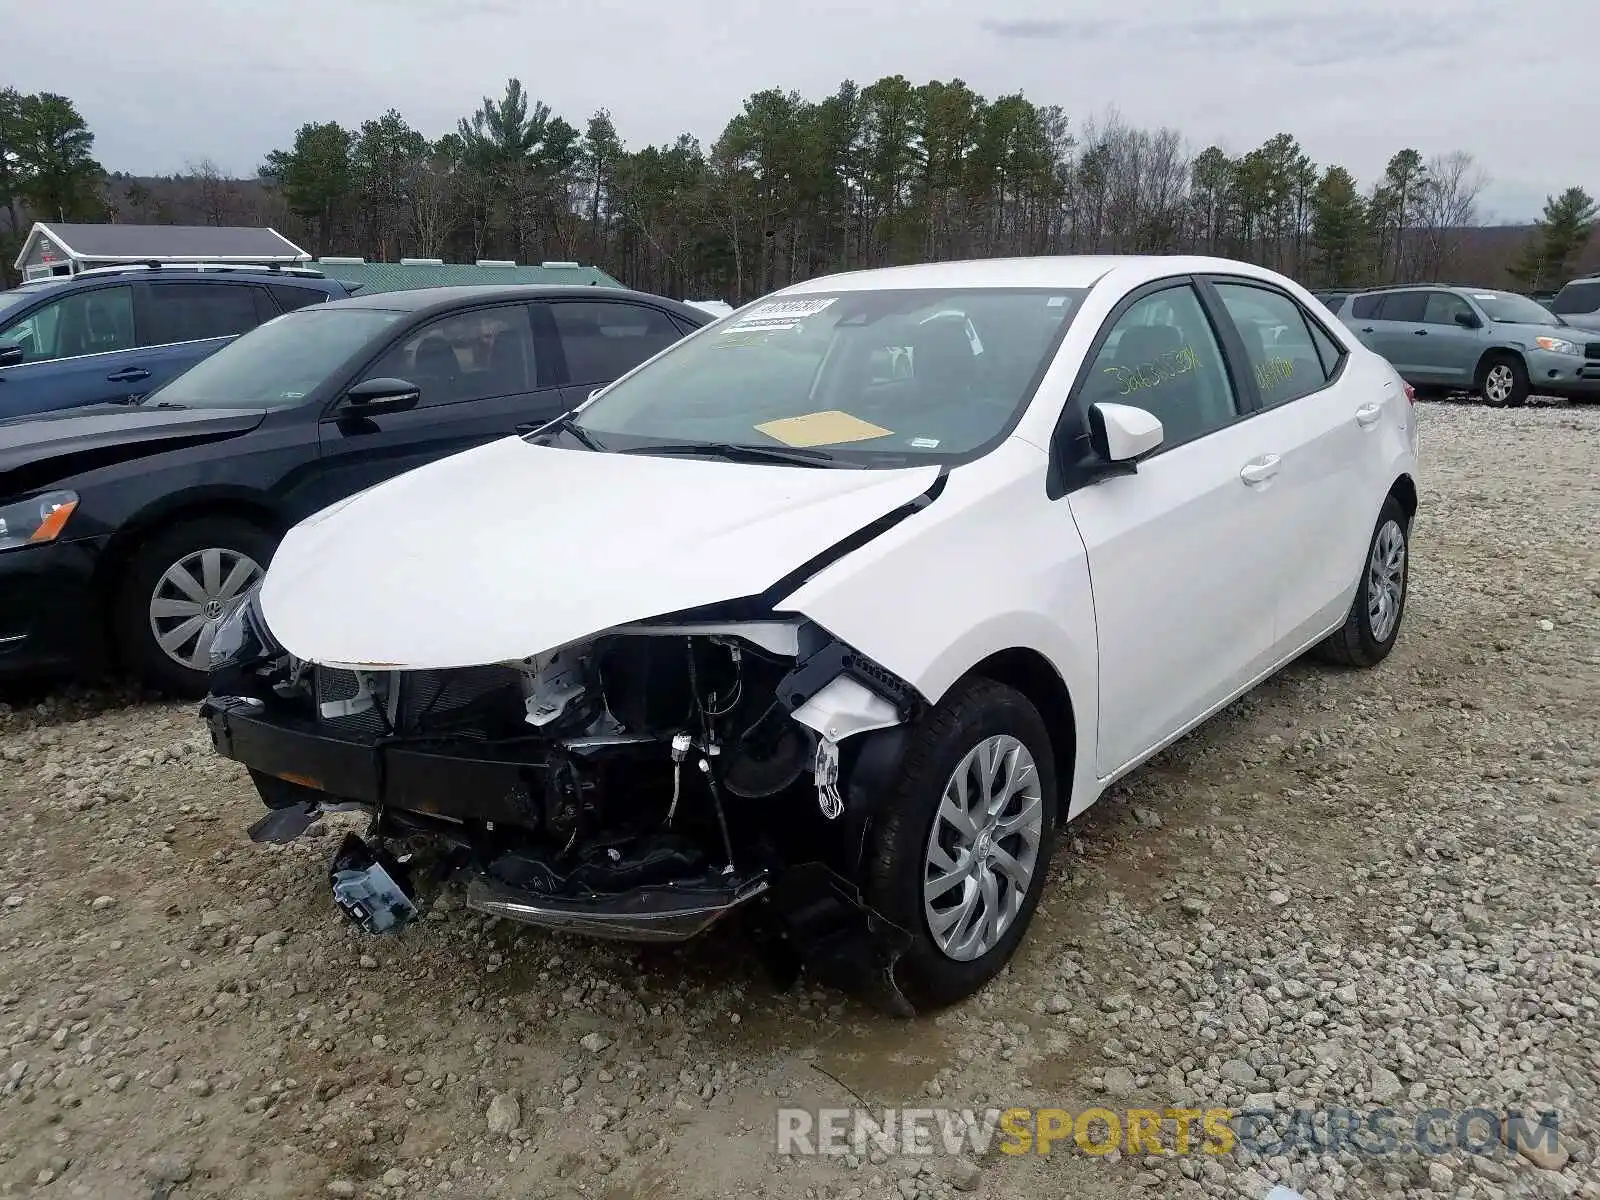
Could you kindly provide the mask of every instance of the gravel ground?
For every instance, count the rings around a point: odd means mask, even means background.
[[[260,811],[242,771],[213,757],[192,708],[69,691],[0,711],[0,814],[10,845],[0,864],[0,1194],[105,1197],[877,1197],[1205,1195],[1258,1197],[1279,1180],[1310,1196],[1600,1197],[1600,723],[1600,410],[1563,407],[1500,411],[1443,403],[1420,407],[1426,471],[1407,624],[1394,656],[1374,674],[1295,665],[1124,782],[1070,832],[1032,934],[1013,968],[977,999],[934,1020],[898,1022],[816,988],[778,994],[731,932],[676,952],[569,941],[480,919],[447,901],[401,940],[363,939],[337,915],[325,888],[335,828],[282,849],[252,846],[242,830]],[[1563,1137],[1555,1153],[1197,1155],[964,1155],[807,1158],[773,1154],[778,1106],[1208,1106],[1559,1109]]]

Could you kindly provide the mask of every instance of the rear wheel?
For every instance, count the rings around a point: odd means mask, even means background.
[[[113,613],[121,662],[146,684],[162,692],[189,698],[204,695],[208,681],[210,642],[231,605],[262,577],[275,549],[277,537],[259,526],[237,518],[213,517],[182,523],[160,532],[136,552],[124,575]]]
[[[974,994],[1006,965],[1020,942],[1039,902],[1053,845],[1057,811],[1056,768],[1046,727],[1034,706],[1016,690],[984,679],[959,684],[922,722],[913,735],[899,784],[874,834],[866,890],[869,904],[912,936],[912,945],[897,965],[897,981],[906,998],[919,1010],[946,1006]]]
[[[1525,365],[1519,356],[1507,354],[1488,356],[1480,368],[1478,390],[1490,407],[1520,407],[1526,404],[1531,388]]]
[[[1409,523],[1399,503],[1391,496],[1384,504],[1369,543],[1368,557],[1346,622],[1315,649],[1319,658],[1339,665],[1371,668],[1384,660],[1393,648],[1403,619],[1408,585],[1409,553]]]

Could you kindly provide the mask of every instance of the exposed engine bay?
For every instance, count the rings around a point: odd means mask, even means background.
[[[356,670],[304,662],[276,645],[252,601],[219,632],[213,651],[212,688],[203,708],[218,752],[247,764],[269,813],[250,830],[256,841],[291,841],[324,811],[355,808],[371,815],[366,835],[346,838],[329,874],[335,897],[351,918],[373,934],[400,930],[426,908],[428,886],[464,876],[469,908],[547,928],[640,941],[677,941],[696,935],[737,909],[749,913],[766,946],[783,948],[786,971],[805,965],[843,985],[877,980],[891,993],[876,999],[898,1009],[891,973],[901,935],[864,907],[857,885],[862,849],[877,799],[891,785],[904,729],[924,703],[908,685],[807,620],[776,617],[750,622],[633,625],[512,663],[440,671]]]

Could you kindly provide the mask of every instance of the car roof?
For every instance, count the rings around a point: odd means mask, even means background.
[[[930,263],[863,270],[818,277],[783,289],[782,294],[868,290],[1035,287],[1089,288],[1115,274],[1120,285],[1132,287],[1148,281],[1171,276],[1214,273],[1250,277],[1278,284],[1289,282],[1283,275],[1249,263],[1216,257],[1176,255],[1069,255],[1017,257]]]
[[[215,282],[222,279],[252,283],[285,283],[325,291],[339,291],[345,288],[341,282],[321,275],[302,272],[274,271],[267,267],[228,266],[224,268],[194,264],[163,264],[160,269],[141,269],[144,264],[128,264],[112,269],[98,269],[67,275],[52,276],[26,281],[1,293],[38,295],[96,284],[109,285],[133,281],[166,282],[176,279]]]
[[[486,303],[511,302],[534,299],[576,299],[583,300],[640,299],[665,307],[698,323],[709,323],[711,315],[671,299],[628,289],[593,286],[519,284],[496,284],[434,287],[363,294],[317,306],[319,310],[342,308],[395,311],[418,314],[426,314]]]

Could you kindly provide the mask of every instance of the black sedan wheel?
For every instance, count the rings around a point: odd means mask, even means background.
[[[191,698],[205,694],[211,641],[233,604],[260,580],[276,546],[276,536],[256,525],[234,518],[206,518],[170,527],[150,540],[132,558],[118,596],[115,617],[119,650],[123,663],[151,688]]]

